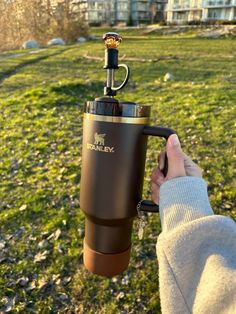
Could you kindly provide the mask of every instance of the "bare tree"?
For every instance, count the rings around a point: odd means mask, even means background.
[[[51,23],[53,33],[56,34],[61,37],[67,41],[73,41],[80,35],[86,35],[88,30],[86,23],[85,23],[83,15],[80,15],[79,11],[75,9],[77,8],[73,5],[73,1],[69,0],[63,0],[65,1],[60,1],[55,8],[54,12],[53,17],[51,20],[52,24]]]
[[[18,47],[26,40],[33,39],[37,40],[43,44],[50,38],[57,36],[61,37],[67,41],[74,41],[79,35],[86,35],[88,30],[83,18],[74,8],[73,1],[69,0],[52,1],[50,0],[0,0],[0,50]]]
[[[158,9],[157,8],[157,3],[153,2],[150,4],[150,10],[151,20],[151,24],[154,24],[155,23]]]

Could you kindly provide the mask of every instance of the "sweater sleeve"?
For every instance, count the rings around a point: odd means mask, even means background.
[[[214,215],[208,199],[207,186],[204,180],[194,177],[180,177],[171,180],[161,185],[160,192],[160,213],[162,228],[162,233],[159,235],[157,243],[157,256],[159,264],[159,274],[161,305],[163,314],[177,314],[192,313],[199,314],[204,313],[211,314],[229,314],[236,313],[236,226],[234,221],[229,218],[224,216]]]

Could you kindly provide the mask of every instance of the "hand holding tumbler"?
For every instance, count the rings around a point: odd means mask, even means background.
[[[117,33],[108,33],[103,36],[106,44],[104,69],[107,69],[107,85],[104,89],[104,96],[86,103],[84,109],[82,162],[80,204],[81,208],[85,214],[84,263],[85,267],[90,271],[96,274],[108,277],[114,276],[122,272],[128,267],[131,249],[131,238],[133,221],[137,214],[137,205],[139,204],[140,210],[157,212],[159,207],[150,201],[141,201],[144,177],[145,162],[148,136],[154,136],[168,138],[174,131],[168,128],[149,126],[150,107],[126,101],[120,101],[114,98],[117,91],[125,86],[128,81],[130,71],[128,65],[118,65],[118,46],[122,39]],[[127,70],[125,81],[118,87],[114,87],[114,70],[123,67]]]

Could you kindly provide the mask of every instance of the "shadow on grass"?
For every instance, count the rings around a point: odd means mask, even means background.
[[[82,99],[85,101],[89,100],[91,101],[96,97],[102,96],[103,92],[104,84],[101,82],[89,82],[84,84],[78,83],[73,83],[63,84],[59,86],[54,86],[50,87],[50,91],[59,94],[76,97],[77,95],[78,99]],[[74,104],[69,102],[68,104],[73,105],[71,104]]]
[[[102,82],[85,83],[85,84],[75,82],[71,83],[66,83],[58,85],[50,86],[46,89],[40,88],[35,88],[30,90],[23,94],[21,99],[19,101],[20,104],[22,101],[22,99],[27,103],[27,107],[31,108],[33,102],[39,109],[39,107],[47,109],[55,107],[65,107],[74,106],[78,107],[82,109],[85,102],[94,100],[97,97],[102,95],[103,88],[104,86]],[[18,101],[14,99],[14,105]]]
[[[60,54],[64,52],[75,48],[73,48],[70,47],[53,53],[51,54],[40,56],[36,58],[29,60],[24,61],[11,69],[8,69],[8,70],[4,72],[0,72],[0,84],[6,79],[17,73],[20,70],[30,65],[35,64],[41,61],[46,59]]]

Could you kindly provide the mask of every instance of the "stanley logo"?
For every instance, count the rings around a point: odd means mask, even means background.
[[[95,133],[94,136],[94,142],[93,144],[87,143],[87,149],[97,151],[108,153],[113,153],[115,152],[114,147],[105,146],[105,138],[106,134],[101,134]]]

